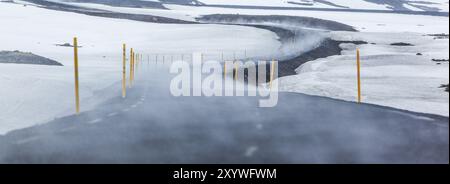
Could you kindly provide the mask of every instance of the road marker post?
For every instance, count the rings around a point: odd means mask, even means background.
[[[224,70],[223,68],[224,72],[223,70],[224,80],[226,78],[227,66],[226,62],[224,60],[224,55],[222,51],[221,56],[221,61],[222,61],[224,65]]]
[[[272,85],[274,77],[275,65],[275,60],[273,59],[271,63],[270,77],[269,86],[270,90],[272,90]]]
[[[361,50],[357,49],[357,85],[358,95],[357,99],[358,103],[361,103],[361,75],[360,66],[361,68],[360,59],[360,51]]]
[[[126,44],[123,44],[123,58],[122,75],[122,98],[125,98],[126,96]]]
[[[79,87],[79,83],[78,58],[78,46],[77,37],[75,37],[73,38],[74,56],[74,64],[75,82],[75,96],[76,112],[77,116],[80,112],[80,106]]]
[[[135,82],[135,77],[136,71],[137,69],[135,68],[137,68],[136,64],[137,66],[136,62],[137,64],[136,54],[137,53],[133,52],[133,86]]]
[[[133,48],[131,48],[130,53],[130,58],[129,56],[130,64],[130,73],[129,82],[129,86],[131,89],[133,82]]]

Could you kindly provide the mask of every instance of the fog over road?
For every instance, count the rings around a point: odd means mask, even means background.
[[[172,97],[169,92],[169,82],[171,77],[163,74],[167,69],[140,70],[136,85],[129,91],[126,99],[120,98],[120,87],[116,88],[117,97],[106,102],[92,111],[55,120],[46,124],[16,131],[0,137],[0,163],[449,163],[449,119],[443,117],[412,113],[394,109],[292,93],[280,93],[278,105],[272,108],[258,108],[258,97]]]
[[[138,79],[135,86],[128,90],[127,99],[120,98],[120,86],[117,86],[116,97],[107,101],[91,111],[77,115],[57,119],[42,125],[14,131],[0,137],[0,163],[449,163],[449,118],[415,113],[367,104],[359,104],[326,98],[293,93],[280,93],[277,107],[263,108],[258,107],[258,97],[173,97],[169,91],[169,83],[172,76],[167,76],[167,68],[144,65],[152,70],[142,70],[138,72]],[[163,23],[194,23],[146,15],[138,15],[80,9],[74,9],[58,4],[50,3],[47,8],[99,16]],[[285,46],[291,40],[300,40],[304,32],[286,29],[286,25],[278,25],[274,27],[250,25],[276,32]],[[286,19],[299,21],[306,18],[279,16],[249,17],[276,21]],[[351,28],[327,21],[335,27]],[[325,21],[313,20],[314,25]],[[229,18],[231,15],[215,15],[221,17]],[[299,66],[286,67],[292,71]],[[310,54],[312,59],[319,56]],[[329,45],[338,47],[339,43]]]

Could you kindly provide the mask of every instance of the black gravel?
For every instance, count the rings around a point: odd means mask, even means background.
[[[27,52],[13,51],[0,51],[0,63],[22,64],[46,65],[63,66],[62,64],[54,60],[53,60]]]
[[[302,54],[301,55],[294,58],[288,60],[284,60],[278,63],[278,68],[279,66],[278,73],[278,77],[293,75],[297,74],[295,70],[296,69],[303,64],[309,61],[312,61],[320,58],[324,58],[335,55],[340,55],[342,50],[342,49],[339,44],[348,43],[352,43],[358,45],[364,44],[368,44],[367,42],[363,41],[338,41],[330,39],[324,39],[326,40],[322,42],[320,46],[312,50]]]
[[[401,42],[395,42],[397,43],[392,43],[389,45],[394,46],[415,46],[413,44]]]
[[[211,23],[230,23],[239,24],[243,22],[246,23],[253,23],[270,22],[274,23],[283,24],[287,26],[292,25],[292,26],[299,25],[303,27],[313,28],[324,29],[331,31],[357,31],[353,27],[348,25],[333,21],[325,20],[316,18],[308,17],[294,16],[272,15],[243,15],[221,14],[213,14],[211,15],[206,15],[199,18],[197,20],[202,22]]]
[[[149,15],[138,14],[122,13],[108,11],[90,8],[87,8],[69,5],[56,2],[50,2],[43,0],[24,0],[36,4],[48,9],[60,11],[71,12],[83,14],[93,16],[105,17],[110,18],[125,19],[139,21],[157,23],[180,24],[196,24],[196,22],[186,21],[175,19],[157,16]],[[134,4],[133,7],[145,7],[150,6],[150,4]]]
[[[449,84],[445,85],[441,85],[440,88],[444,88],[446,92],[449,92]]]

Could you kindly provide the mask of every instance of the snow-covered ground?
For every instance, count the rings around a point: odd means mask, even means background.
[[[318,8],[348,9],[382,10],[423,11],[427,11],[431,10],[445,12],[449,11],[449,0],[426,0],[420,1],[398,0],[390,2],[383,0],[315,0],[201,0],[199,1],[207,5],[228,5],[251,6],[283,7],[295,7]]]
[[[362,95],[363,102],[413,111],[449,116],[449,93],[439,86],[449,83],[449,67],[448,62],[438,64],[431,59],[443,58],[448,59],[448,52],[449,44],[448,39],[442,40],[416,33],[358,33],[336,32],[332,35],[338,40],[364,40],[374,44],[370,44],[358,46],[361,51]],[[297,92],[351,101],[356,101],[357,92],[356,67],[356,46],[352,44],[343,44],[344,51],[341,56],[334,56],[306,63],[297,69],[298,75],[284,77],[279,79],[281,91]],[[415,46],[393,46],[389,44],[397,42],[404,42],[413,44]]]
[[[55,44],[71,43],[73,36],[77,36],[82,47],[79,49],[80,67],[81,106],[84,111],[111,96],[102,92],[121,80],[121,49],[122,43],[126,43],[141,53],[166,53],[168,57],[174,53],[178,54],[183,53],[187,54],[197,51],[206,53],[217,52],[223,52],[227,53],[248,50],[248,54],[265,55],[274,52],[280,45],[276,35],[271,32],[250,27],[211,25],[193,25],[157,24],[118,19],[95,17],[73,13],[49,10],[32,6],[26,6],[0,2],[0,50],[18,50],[29,52],[55,60],[62,63],[64,67],[30,65],[0,64],[0,135],[11,130],[30,126],[38,123],[42,123],[57,117],[74,113],[73,64],[73,48],[56,46]],[[110,90],[110,95],[120,95],[120,93],[115,94],[114,90],[121,92],[118,86]]]
[[[432,59],[448,59],[449,51],[449,39],[435,40],[431,37],[423,35],[432,34],[449,33],[449,17],[443,17],[416,15],[368,13],[362,13],[306,11],[226,9],[206,7],[198,7],[194,8],[183,6],[173,5],[169,8],[200,16],[213,12],[220,12],[224,14],[273,15],[288,15],[313,17],[336,21],[353,26],[362,33],[342,32],[331,32],[331,37],[338,40],[363,40],[377,45],[370,44],[361,46],[363,56],[363,76],[364,102],[398,108],[412,111],[449,116],[449,95],[439,86],[449,83],[449,69],[448,62],[438,66]],[[297,70],[298,75],[281,78],[279,83],[281,91],[289,91],[329,97],[338,99],[356,101],[355,60],[356,47],[350,45],[344,46],[343,56],[334,56],[308,63],[301,69]],[[397,47],[389,45],[396,42],[413,43],[414,47]],[[415,56],[421,52],[424,56]]]
[[[339,6],[333,6],[329,4],[318,2],[311,0],[253,0],[202,0],[200,1],[208,5],[236,5],[253,6],[286,7],[299,7],[322,8],[342,8],[346,7],[354,9],[368,9],[385,10],[389,9],[384,5],[380,5],[360,0],[354,0],[350,1],[346,0],[331,0],[329,1]]]
[[[352,9],[375,10],[390,10],[413,11],[434,11],[449,12],[449,5],[448,0],[424,0],[420,1],[400,0],[396,0],[391,2],[383,0],[183,0],[171,1],[145,0],[148,1],[166,3],[166,2],[182,4],[216,6],[227,6],[231,5],[236,6],[249,6],[272,7],[286,7],[317,8],[340,9]],[[50,1],[65,2],[70,2],[70,0],[52,0]]]
[[[367,32],[406,32],[429,33],[449,33],[448,17],[444,17],[420,15],[398,14],[387,13],[353,12],[329,12],[317,11],[287,10],[272,10],[250,9],[219,8],[213,7],[195,7],[175,5],[165,5],[170,9],[186,15],[198,16],[218,13],[223,14],[259,15],[281,15],[298,16],[313,17],[326,20],[331,20],[350,25],[356,28],[357,30]]]
[[[87,110],[110,96],[103,95],[102,91],[117,88],[120,78],[121,44],[124,42],[144,53],[188,54],[197,51],[208,53],[224,52],[229,53],[246,51],[247,55],[262,57],[276,54],[280,45],[275,34],[264,30],[238,26],[157,24],[118,19],[103,18],[7,3],[0,3],[0,50],[18,50],[34,53],[61,62],[64,67],[0,64],[0,134],[16,129],[47,121],[56,117],[73,113],[73,87],[72,48],[54,46],[70,42],[73,36],[78,36],[80,44],[80,72],[82,104],[82,110]],[[165,5],[170,10],[116,7],[84,3],[70,3],[81,6],[119,12],[154,15],[193,21],[198,16],[218,13],[227,14],[307,16],[336,21],[353,26],[362,33],[338,32],[331,32],[330,36],[336,39],[349,40],[364,40],[377,45],[370,44],[360,46],[362,53],[362,69],[364,102],[421,112],[437,114],[448,116],[449,95],[438,87],[442,84],[448,84],[448,62],[441,65],[431,62],[431,58],[448,59],[448,40],[434,40],[424,34],[449,33],[449,17],[380,13],[304,11],[298,10],[265,10],[173,5]],[[298,69],[299,75],[285,77],[280,79],[281,90],[325,96],[345,100],[355,100],[355,46],[346,44],[342,56],[335,56],[310,62]],[[339,0],[335,3],[356,8],[379,9],[387,8],[371,3]],[[280,5],[292,6],[284,1],[273,1],[265,0],[241,0],[233,3],[247,3],[264,2],[271,6]],[[407,42],[416,45],[411,47],[396,47],[388,45],[394,42]],[[448,2],[441,0],[434,0],[442,3],[428,6],[443,6],[448,13]],[[232,1],[202,0],[207,4],[227,3]],[[419,52],[424,56],[417,56]]]
[[[192,21],[197,17],[204,15],[217,14],[230,14],[253,15],[278,15],[301,16],[320,18],[320,19],[337,21],[355,27],[357,30],[367,32],[411,32],[432,34],[437,33],[449,33],[448,17],[403,14],[381,13],[359,12],[332,12],[315,11],[311,10],[307,11],[297,10],[274,10],[252,9],[226,8],[194,6],[172,5],[174,4],[165,5],[169,10],[139,8],[117,7],[105,5],[89,3],[68,3],[67,4],[79,6],[124,13],[129,13],[153,15]]]

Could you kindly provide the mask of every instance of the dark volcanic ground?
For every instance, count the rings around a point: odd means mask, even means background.
[[[28,52],[12,51],[0,51],[0,63],[19,64],[27,64],[42,65],[46,65],[63,66],[62,64],[54,60],[53,60],[40,56]]]

